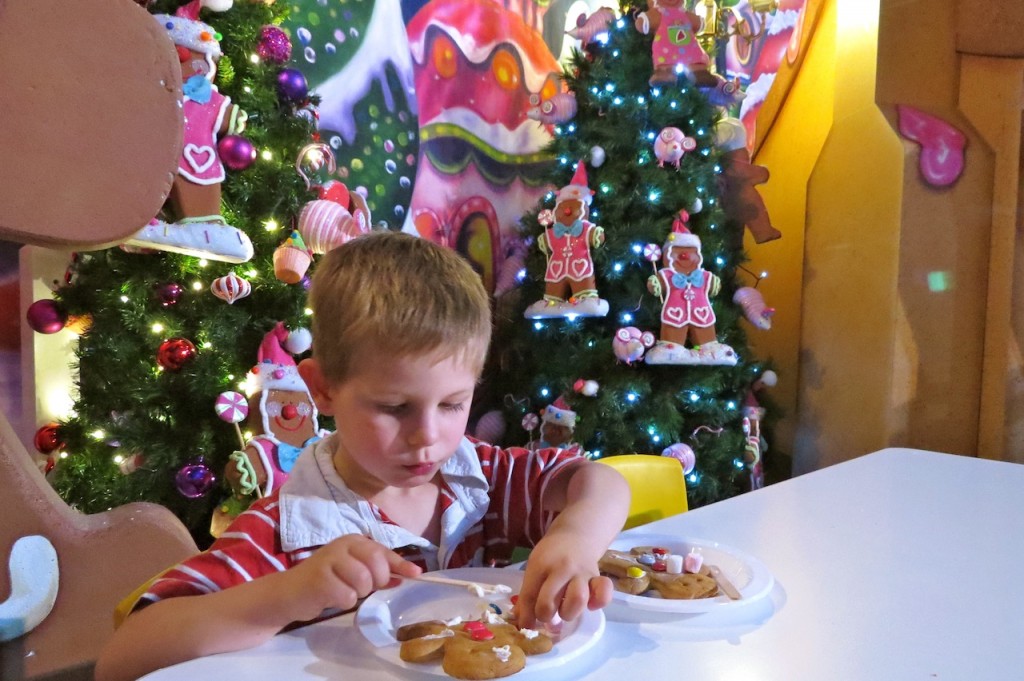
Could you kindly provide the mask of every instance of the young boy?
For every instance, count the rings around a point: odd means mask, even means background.
[[[96,666],[96,681],[126,680],[187,659],[259,645],[290,624],[316,619],[326,609],[348,609],[396,576],[414,577],[423,570],[502,563],[516,544],[533,545],[518,600],[521,627],[560,616],[570,620],[610,602],[612,583],[598,574],[597,561],[624,523],[629,502],[628,486],[618,473],[563,450],[501,449],[464,438],[469,405],[485,359],[491,331],[489,300],[476,272],[455,252],[421,239],[393,232],[364,236],[328,253],[318,266],[310,296],[313,315],[314,357],[303,361],[298,369],[321,413],[335,416],[337,433],[308,448],[298,459],[286,484],[241,515],[209,550],[185,562],[157,579],[104,650]]]

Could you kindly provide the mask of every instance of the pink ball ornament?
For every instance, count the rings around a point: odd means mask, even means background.
[[[46,299],[40,299],[31,304],[27,310],[26,315],[27,322],[34,331],[45,334],[51,334],[56,333],[63,329],[67,322],[67,316],[54,300]]]
[[[691,473],[695,467],[696,459],[695,453],[691,447],[683,443],[675,443],[663,450],[662,456],[667,456],[679,460],[683,468],[684,474],[687,475]]]
[[[477,422],[474,434],[477,439],[490,443],[500,442],[506,431],[506,425],[504,417],[500,410],[492,410],[483,414]]]
[[[278,26],[266,25],[261,28],[257,45],[257,52],[264,61],[276,64],[282,64],[290,60],[292,47],[288,34]]]
[[[245,137],[238,135],[227,135],[218,142],[218,149],[219,155],[225,166],[232,170],[240,171],[246,169],[256,160],[257,152],[252,143]]]

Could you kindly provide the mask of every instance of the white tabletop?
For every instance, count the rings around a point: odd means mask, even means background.
[[[651,677],[695,681],[1000,681],[1024,677],[1024,466],[907,449],[888,449],[630,531],[635,534],[654,532],[718,541],[761,559],[776,579],[769,596],[727,612],[668,616],[611,608],[601,643],[573,663],[529,679],[626,679]],[[194,660],[147,676],[146,681],[233,678],[279,680],[422,678],[379,661],[347,615],[278,636],[256,649]],[[661,621],[635,621],[642,616]]]

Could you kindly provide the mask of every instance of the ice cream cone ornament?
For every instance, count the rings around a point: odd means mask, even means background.
[[[580,200],[584,205],[589,206],[592,202],[594,191],[589,188],[585,165],[583,161],[577,163],[575,172],[573,177],[569,184],[561,188],[556,195],[556,204],[566,200]]]

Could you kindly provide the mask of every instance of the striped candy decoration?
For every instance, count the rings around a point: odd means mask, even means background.
[[[236,300],[247,297],[251,294],[251,284],[245,279],[232,272],[227,275],[218,278],[214,280],[210,288],[211,291],[215,296],[229,304],[233,304]]]
[[[300,213],[298,220],[298,230],[307,246],[315,254],[323,254],[346,242],[349,238],[340,228],[341,222],[346,218],[351,219],[351,215],[346,208],[333,201],[325,200],[314,200],[306,203]]]

